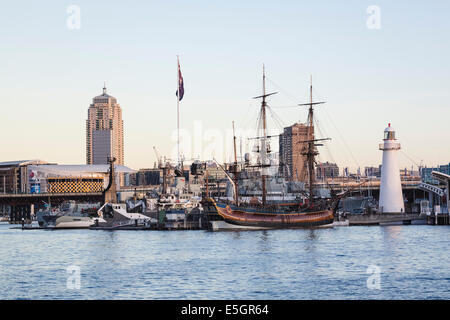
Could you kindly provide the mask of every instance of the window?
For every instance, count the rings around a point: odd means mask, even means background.
[[[384,132],[384,140],[395,140],[395,132],[393,131],[388,131]]]

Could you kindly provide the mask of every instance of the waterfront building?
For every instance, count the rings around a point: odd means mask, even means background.
[[[214,163],[208,163],[208,168],[207,166],[208,174],[208,179],[211,181],[216,181],[226,179],[226,175],[223,170]]]
[[[306,181],[307,177],[306,155],[302,154],[307,147],[307,143],[301,142],[313,139],[314,135],[313,128],[303,123],[297,123],[289,127],[286,127],[279,138],[279,148],[280,170],[283,174],[286,180],[293,181]]]
[[[318,163],[316,166],[316,179],[320,179],[321,180],[331,178],[337,178],[339,175],[339,168],[336,163],[331,163],[327,161],[328,162],[322,163]]]
[[[28,166],[33,165],[41,165],[48,164],[47,162],[40,160],[20,160],[18,161],[14,161],[0,162],[0,193],[16,194],[17,193],[27,193],[29,177],[29,173]]]
[[[364,175],[367,177],[375,177],[380,178],[381,176],[381,165],[378,167],[365,167],[364,170]]]
[[[24,161],[16,161],[0,162],[0,193],[5,194],[53,193],[99,192],[108,186],[109,178],[109,165],[60,165],[40,160],[28,160]],[[123,186],[123,179],[119,179],[122,175],[134,173],[135,171],[127,167],[115,164],[118,184],[117,188]]]
[[[420,171],[412,169],[414,168],[412,167],[409,169],[405,167],[404,169],[400,169],[400,173],[402,181],[404,179],[415,179],[419,177],[421,177],[420,172]]]
[[[99,165],[29,165],[27,169],[29,179],[27,185],[27,193],[74,193],[97,192],[101,192],[108,186],[109,180],[109,165],[105,164]],[[130,174],[136,171],[121,165],[115,165],[116,181],[116,188],[120,189],[124,182],[121,178],[125,174]]]
[[[384,213],[397,213],[404,212],[404,205],[400,175],[398,163],[397,151],[400,150],[401,145],[397,141],[394,130],[389,123],[388,127],[384,130],[384,136],[383,140],[384,142],[379,145],[379,149],[383,151],[381,174],[379,206],[379,212]]]
[[[130,174],[129,181],[129,186],[155,186],[162,185],[163,181],[163,169],[159,168],[140,168],[137,172]],[[197,184],[198,180],[195,176],[192,175],[190,171],[190,166],[184,164],[183,172],[183,176],[186,183],[192,182]],[[169,185],[175,183],[174,176],[173,174],[168,174],[167,178],[167,182]]]
[[[122,113],[120,105],[117,103],[117,99],[111,96],[106,93],[106,87],[103,87],[103,91],[102,95],[93,98],[93,102],[90,106],[88,112],[88,118],[86,121],[86,164],[108,164],[107,160],[109,156],[116,158],[116,165],[124,165],[124,139]]]
[[[137,186],[154,186],[159,185],[162,183],[163,175],[163,171],[164,170],[156,168],[148,169],[143,168],[145,169],[140,169],[135,173],[131,174],[130,185]]]

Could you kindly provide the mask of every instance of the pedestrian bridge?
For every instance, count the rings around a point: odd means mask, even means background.
[[[431,173],[432,177],[442,182],[447,185],[447,188],[450,181],[450,175],[437,171],[432,171]]]
[[[432,185],[425,183],[421,182],[423,183],[419,184],[418,188],[425,191],[431,192],[435,194],[436,194],[441,197],[445,195],[444,190],[434,185]]]
[[[450,213],[450,175],[437,171],[432,171],[431,174],[432,177],[442,182],[446,185],[446,193],[447,203],[447,207]]]

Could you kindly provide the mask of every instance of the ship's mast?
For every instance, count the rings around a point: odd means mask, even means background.
[[[314,194],[313,190],[314,186],[314,169],[315,157],[318,153],[315,150],[314,143],[313,139],[314,139],[313,113],[313,105],[312,88],[313,90],[312,83],[312,77],[311,75],[310,90],[310,104],[308,117],[309,121],[309,125],[308,132],[309,132],[308,139],[311,142],[308,142],[308,155],[307,159],[308,163],[309,181],[310,192],[309,193],[310,199],[309,199],[311,206],[314,201]]]
[[[310,82],[310,95],[309,112],[308,117],[310,129],[311,130],[310,134],[313,134],[313,98],[312,96],[313,92],[312,80],[312,76],[311,75]]]
[[[238,164],[237,160],[236,141],[235,131],[234,124],[234,120],[232,123],[233,129],[233,133],[234,151],[234,167],[233,165],[234,171],[234,178],[235,182],[234,186],[235,190],[235,202],[237,206],[239,203],[238,184],[238,176],[237,169]]]
[[[261,163],[263,167],[262,168],[261,174],[262,184],[262,204],[265,205],[266,203],[266,196],[267,192],[266,187],[266,174],[267,176],[266,168],[264,167],[266,164],[266,150],[267,152],[266,143],[267,132],[266,119],[266,102],[265,97],[266,99],[265,78],[265,68],[263,64],[263,94],[262,99],[261,110],[263,125],[263,135],[261,141]]]
[[[314,201],[314,187],[315,177],[314,173],[315,157],[318,153],[315,146],[322,146],[322,144],[316,144],[317,141],[332,140],[328,138],[320,139],[314,139],[314,122],[313,118],[314,114],[313,106],[316,105],[326,103],[324,102],[313,102],[313,94],[312,77],[311,75],[310,90],[310,102],[303,104],[299,104],[299,106],[309,106],[308,119],[308,135],[306,141],[299,141],[302,143],[307,143],[307,148],[306,152],[301,153],[307,157],[306,163],[307,162],[309,178],[309,205],[313,207]]]
[[[267,138],[269,138],[267,135],[266,109],[267,104],[266,103],[266,97],[270,96],[278,92],[266,93],[265,82],[265,68],[263,64],[263,95],[254,97],[254,99],[262,98],[261,109],[261,117],[263,128],[262,136],[258,138],[261,139],[261,144],[260,148],[261,156],[261,170],[262,192],[262,204],[265,205],[266,203],[266,196],[267,192],[266,183],[267,169],[270,165],[267,162]]]

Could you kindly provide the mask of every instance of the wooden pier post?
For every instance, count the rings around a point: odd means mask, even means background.
[[[20,224],[22,219],[22,206],[20,205],[17,206],[16,217],[16,223]]]
[[[28,204],[26,206],[25,204],[26,220],[28,224],[31,224],[32,223],[31,218],[31,206],[32,205]]]
[[[19,208],[20,207],[16,205],[14,209],[14,217],[13,224],[17,224],[20,223],[20,219],[19,214],[20,216]]]
[[[10,206],[10,210],[9,214],[10,216],[9,223],[11,224],[13,220],[14,216],[13,218],[13,206]]]

